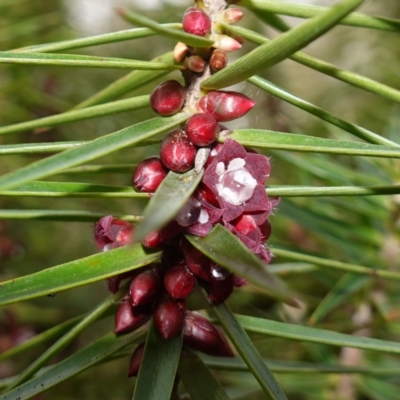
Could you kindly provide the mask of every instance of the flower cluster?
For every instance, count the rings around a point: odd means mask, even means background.
[[[221,131],[227,131],[221,123],[239,118],[247,113],[255,105],[254,101],[241,93],[230,91],[211,91],[200,98],[193,95],[192,82],[227,66],[227,52],[240,48],[239,38],[226,36],[216,28],[219,19],[227,23],[237,22],[242,16],[242,12],[236,8],[227,9],[212,20],[206,10],[192,6],[183,15],[183,29],[189,33],[210,38],[214,41],[214,46],[205,51],[189,47],[179,42],[174,51],[175,61],[186,63],[185,86],[174,80],[165,81],[154,89],[150,97],[150,105],[159,116],[170,116],[182,110],[190,114],[185,126],[168,133],[162,141],[159,155],[148,158],[139,163],[132,177],[133,186],[138,191],[152,195],[170,171],[182,173],[195,168],[197,172],[204,168],[203,178],[194,193],[171,222],[160,230],[152,232],[143,240],[142,245],[148,248],[158,248],[162,250],[161,262],[109,278],[108,285],[111,292],[116,293],[122,280],[129,279],[129,292],[120,304],[115,316],[115,333],[122,334],[133,331],[152,317],[158,332],[166,340],[183,331],[184,344],[207,354],[223,356],[233,356],[233,352],[221,331],[204,317],[187,309],[185,300],[198,284],[206,290],[210,302],[217,304],[227,300],[234,288],[245,285],[247,281],[217,264],[191,245],[183,234],[188,234],[205,237],[216,224],[221,224],[234,234],[255,254],[266,263],[270,262],[271,254],[264,244],[272,231],[268,218],[278,201],[268,199],[264,186],[270,172],[269,159],[227,137],[223,143],[217,143]],[[129,223],[108,216],[101,219],[95,226],[95,242],[104,251],[129,244],[134,239],[134,227]],[[129,376],[136,375],[143,355],[143,346],[139,346],[132,356]]]

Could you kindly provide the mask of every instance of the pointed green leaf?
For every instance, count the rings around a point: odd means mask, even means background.
[[[84,141],[71,141],[67,142],[63,142],[37,143],[29,143],[6,145],[0,145],[0,155],[32,154],[51,153],[62,152],[62,151],[77,147],[88,142]]]
[[[248,79],[248,82],[285,101],[317,117],[342,129],[354,135],[371,143],[379,144],[389,146],[400,147],[400,145],[377,134],[359,126],[351,123],[331,113],[288,92],[268,81],[259,77],[255,76]]]
[[[184,352],[181,357],[179,364],[178,372],[180,377],[192,400],[229,400],[229,398],[225,391],[201,359],[200,357],[192,353]]]
[[[127,174],[132,173],[137,166],[137,164],[87,164],[85,165],[68,169],[61,172],[63,174],[120,174],[118,173]]]
[[[56,365],[46,369],[41,373],[22,385],[5,394],[0,396],[0,400],[26,400],[32,398],[65,381],[73,377],[104,360],[119,350],[125,347],[141,336],[147,327],[146,324],[134,332],[120,336],[116,336],[113,332],[97,340],[88,346]]]
[[[4,175],[0,179],[0,189],[4,189],[17,186],[30,181],[41,178],[100,157],[125,147],[129,146],[156,135],[170,130],[177,126],[186,120],[187,116],[182,113],[172,117],[158,117],[101,137],[78,147],[44,159]]]
[[[8,304],[37,297],[41,297],[53,293],[94,282],[115,275],[144,266],[159,260],[161,253],[159,252],[145,250],[140,244],[133,246],[127,246],[87,257],[53,267],[25,276],[0,283],[0,305]]]
[[[12,50],[12,52],[25,53],[40,52],[40,53],[61,51],[62,50],[68,50],[111,43],[119,42],[147,37],[155,35],[155,31],[147,28],[134,28],[136,29],[131,29],[82,38],[44,44],[25,47]],[[173,29],[181,29],[181,23],[171,23],[161,25]]]
[[[113,295],[108,296],[104,301],[97,306],[83,318],[70,330],[45,351],[37,358],[21,373],[18,376],[5,390],[7,392],[27,381],[33,376],[48,362],[58,354],[69,344],[76,338],[89,326],[102,316],[109,308],[119,301],[127,292],[126,284],[123,288]]]
[[[243,56],[237,61],[223,69],[204,81],[201,86],[205,89],[211,90],[218,89],[236,84],[263,70],[267,69],[289,57],[297,51],[304,47],[336,25],[340,20],[356,8],[362,4],[365,0],[344,0],[322,14],[281,35],[269,43],[262,45],[254,50]]]
[[[398,272],[382,270],[382,269],[369,268],[353,264],[346,263],[338,261],[321,258],[304,254],[276,248],[274,248],[273,251],[276,256],[297,261],[315,264],[317,266],[330,268],[359,274],[363,274],[375,277],[391,279],[396,280],[400,280],[400,273]]]
[[[327,295],[318,305],[308,320],[308,325],[314,325],[323,319],[331,311],[342,304],[358,291],[363,288],[369,283],[371,282],[371,278],[367,276],[361,276],[348,273],[344,275]]]
[[[142,217],[133,215],[122,215],[117,213],[105,212],[95,212],[75,210],[52,210],[44,209],[46,210],[34,209],[30,210],[14,209],[10,209],[4,210],[0,209],[0,219],[23,220],[27,219],[30,220],[63,221],[70,222],[94,222],[107,215],[112,215],[117,218],[132,222],[136,222],[142,219]]]
[[[243,145],[271,149],[291,150],[294,151],[324,153],[347,155],[370,156],[377,157],[400,158],[400,149],[392,147],[376,145],[358,142],[343,141],[339,140],[321,138],[304,135],[254,129],[241,129],[233,131],[229,138],[237,141]],[[226,138],[221,138],[222,142]]]
[[[143,215],[143,221],[138,224],[135,233],[135,240],[138,242],[142,241],[150,232],[157,230],[163,227],[174,218],[193,193],[199,184],[202,178],[203,172],[197,173],[194,169],[182,174],[170,171],[157,190],[145,209]]]
[[[156,79],[165,75],[170,72],[166,70],[162,71],[133,71],[112,83],[97,93],[72,108],[72,110],[76,110],[95,105],[110,101],[144,85]],[[171,64],[172,65],[177,64],[174,60],[172,52],[169,52],[153,59],[152,62]]]
[[[271,13],[275,13],[302,18],[311,18],[319,15],[327,11],[329,8],[320,6],[308,4],[300,4],[292,2],[283,2],[275,0],[239,0],[236,4],[250,9],[256,12],[259,11],[267,11]],[[395,32],[400,31],[400,20],[366,15],[361,13],[352,13],[340,20],[340,24],[358,27],[363,27]]]
[[[16,133],[43,127],[48,127],[73,122],[95,118],[139,109],[149,106],[149,95],[145,95],[101,105],[90,107],[80,110],[70,111],[60,114],[11,125],[0,127],[0,135]]]
[[[63,54],[31,53],[19,53],[1,52],[0,50],[0,64],[15,64],[36,65],[59,66],[82,67],[110,68],[125,69],[161,70],[173,70],[182,69],[182,66],[168,64],[126,59],[103,57],[87,56]]]
[[[184,32],[169,28],[154,21],[144,16],[139,14],[132,11],[128,11],[124,9],[118,9],[118,13],[127,21],[134,24],[144,26],[151,29],[156,32],[163,36],[168,37],[179,42],[182,42],[192,47],[211,47],[215,42],[209,39]]]
[[[178,335],[165,341],[159,334],[156,329],[153,321],[150,326],[147,337],[143,356],[134,392],[133,400],[169,400],[173,389],[175,377],[179,362],[182,344],[183,334]]]
[[[287,398],[273,375],[270,371],[259,353],[242,327],[238,322],[227,305],[225,304],[221,304],[212,308],[219,322],[223,328],[252,373],[259,383],[268,399],[273,400],[287,400]]]
[[[370,92],[381,96],[395,102],[400,102],[400,91],[387,85],[378,82],[353,72],[344,70],[339,68],[334,65],[316,58],[308,55],[302,52],[298,52],[289,57],[290,59],[333,78]],[[262,44],[270,43],[271,40],[253,31],[240,27],[222,23],[224,28],[233,34],[236,34],[253,43]]]
[[[396,354],[400,354],[400,344],[396,342],[388,341],[366,337],[356,336],[320,329],[291,324],[253,317],[238,315],[234,315],[240,324],[246,331],[259,334],[301,341],[324,344],[342,347],[350,347]]]
[[[185,235],[191,244],[204,254],[215,262],[236,274],[248,280],[255,285],[264,289],[270,297],[284,301],[290,304],[294,304],[292,298],[293,294],[289,292],[283,282],[268,272],[266,265],[255,255],[233,234],[220,224],[216,224],[207,236],[203,238],[190,235]]]

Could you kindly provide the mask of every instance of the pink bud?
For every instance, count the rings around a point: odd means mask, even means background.
[[[129,299],[125,298],[119,305],[115,315],[115,334],[122,334],[127,333],[133,331],[142,325],[149,318],[148,314],[144,313],[143,308],[132,307],[130,303]]]
[[[175,130],[167,135],[164,139],[161,146],[160,153],[161,160],[165,167],[175,172],[185,172],[193,168],[196,155],[196,149],[182,130]]]
[[[186,306],[185,301],[178,301],[174,300],[166,296],[161,298],[154,308],[153,315],[155,325],[158,331],[162,337],[166,340],[170,338],[179,334],[183,329]]]
[[[176,113],[182,108],[185,101],[186,90],[178,81],[172,80],[167,81],[163,82],[153,90],[150,96],[150,104],[153,110],[157,113],[162,116],[168,116],[172,115]]]
[[[187,68],[194,72],[199,73],[203,72],[206,65],[206,62],[199,56],[196,55],[189,57],[186,62]]]
[[[130,360],[130,364],[128,372],[128,377],[138,376],[140,365],[142,361],[143,357],[145,343],[143,343],[138,346],[137,346],[132,355]]]
[[[94,231],[94,235],[97,246],[103,251],[105,251],[123,246],[130,243],[132,239],[133,233],[133,226],[129,222],[117,219],[111,216],[107,216],[102,218],[95,224]]]
[[[220,34],[213,36],[213,38],[214,42],[213,47],[226,52],[229,52],[237,50],[241,48],[241,44],[238,41],[231,37],[226,35],[221,35]]]
[[[216,72],[226,67],[226,66],[228,62],[228,57],[225,51],[224,51],[220,49],[215,49],[212,53],[209,63],[211,68],[213,72]]]
[[[243,13],[240,9],[236,8],[229,8],[224,11],[223,16],[224,22],[231,24],[238,22],[242,19],[243,15]]]
[[[167,171],[161,162],[159,157],[154,156],[146,159],[139,163],[136,168],[132,178],[132,182],[136,190],[142,192],[155,192],[158,187],[166,176],[167,175]]]
[[[153,301],[156,297],[160,289],[161,285],[160,281],[161,277],[161,270],[159,266],[155,266],[145,270],[134,277],[130,285],[130,292],[131,304],[135,306],[147,304]]]
[[[213,91],[202,97],[199,103],[200,109],[205,113],[211,116],[216,120],[221,122],[234,120],[241,117],[247,113],[256,103],[246,96],[240,93],[231,91]]]
[[[214,142],[219,132],[219,128],[218,124],[215,119],[206,114],[200,113],[191,116],[188,120],[186,124],[185,130],[187,135],[189,139],[194,145],[199,146],[207,146]]]
[[[183,16],[182,25],[183,23],[183,29],[185,32],[199,36],[205,36],[210,32],[211,28],[211,21],[207,13],[199,8],[195,7],[189,7],[185,12]]]
[[[164,285],[165,289],[170,296],[176,299],[183,299],[187,297],[194,289],[196,284],[196,280],[194,276],[187,268],[185,262],[181,262],[169,269],[168,269],[164,276]]]

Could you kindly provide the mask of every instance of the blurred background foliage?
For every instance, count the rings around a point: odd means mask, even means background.
[[[250,285],[236,292],[229,301],[236,312],[299,324],[312,324],[321,328],[396,341],[400,340],[400,318],[398,282],[348,274],[307,264],[275,259],[273,266],[303,298],[303,308],[299,310],[271,302]],[[283,198],[272,221],[273,233],[270,241],[272,249],[274,244],[328,258],[373,267],[399,271],[399,248],[400,196]],[[190,2],[121,1],[57,0],[52,1],[0,0],[0,50],[87,36],[130,28],[113,13],[116,5],[127,5],[160,22],[177,22]],[[68,110],[127,73],[119,70],[2,65],[0,75],[0,122],[5,125],[56,114]],[[98,252],[92,238],[92,223],[2,220],[0,224],[0,281],[34,272]],[[400,143],[400,106],[382,98],[333,79],[291,61],[285,61],[260,75],[288,91],[346,119]],[[398,181],[400,172],[398,160],[308,154],[274,151],[267,154],[273,162],[269,185],[329,186],[390,184]],[[348,27],[336,27],[306,49],[306,53],[400,89],[399,63],[400,59],[399,34]],[[0,310],[0,353],[27,338],[69,318],[88,311],[107,295],[106,285],[102,282],[43,298],[13,305]],[[399,376],[383,376],[287,373],[276,375],[290,399],[398,399]],[[257,107],[231,127],[252,127],[341,139],[356,140],[348,134],[252,86],[240,84],[240,90],[257,101]],[[391,356],[353,349],[343,349],[253,335],[253,339],[263,356],[271,359],[354,365],[387,365],[398,361]],[[125,379],[128,358],[97,367],[42,395],[39,399],[130,399],[134,382]],[[0,137],[0,144],[82,140],[89,140],[152,117],[152,110],[147,109],[60,126],[49,130]],[[86,210],[104,213],[138,214],[145,204],[139,201],[108,199],[0,198],[0,208]],[[175,43],[167,39],[154,37],[79,50],[72,53],[149,60],[172,49]],[[251,374],[217,371],[217,377],[239,398],[264,398]],[[130,186],[131,174],[60,174],[48,180],[86,182]],[[122,151],[104,158],[100,162],[134,164],[145,157],[157,153],[157,145]],[[61,358],[89,343],[102,332],[112,331],[112,319],[106,319],[95,324],[57,358]],[[400,2],[391,0],[370,1],[362,10],[366,13],[400,19]],[[43,346],[0,366],[0,378],[18,373],[39,355]],[[44,155],[13,155],[0,157],[0,174],[13,170]],[[278,35],[248,12],[240,25],[260,32],[272,38]],[[148,94],[157,83],[153,82],[135,91],[133,95]],[[285,18],[292,27],[301,20]],[[333,1],[316,1],[312,4],[331,5]],[[250,44],[244,44],[242,54],[254,47]],[[178,71],[168,75],[178,78]]]

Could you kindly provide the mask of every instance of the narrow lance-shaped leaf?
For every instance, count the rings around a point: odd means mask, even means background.
[[[181,334],[164,341],[156,329],[153,321],[149,329],[138,377],[136,383],[133,400],[169,400],[173,389],[175,377],[179,362],[181,351],[183,335]]]
[[[67,380],[108,358],[113,354],[127,346],[141,336],[142,336],[147,326],[145,325],[134,332],[121,336],[116,336],[113,332],[97,340],[78,352],[54,366],[47,369],[22,385],[5,394],[0,396],[0,400],[15,400],[18,398],[22,400],[30,399]]]
[[[278,132],[266,130],[250,129],[242,129],[233,131],[229,138],[237,141],[245,146],[252,146],[261,148],[276,149],[291,151],[325,153],[347,155],[367,156],[393,158],[400,158],[400,149],[392,147],[356,142],[338,140],[321,138],[305,135]],[[227,138],[220,138],[220,141],[223,141]]]
[[[292,2],[284,2],[273,0],[239,0],[236,4],[250,9],[256,12],[259,10],[302,18],[311,18],[319,15],[327,11],[329,8],[320,6],[308,4],[300,4]],[[396,32],[400,31],[400,20],[368,15],[360,13],[352,13],[340,20],[340,24],[349,26],[370,28],[388,31]]]
[[[62,41],[31,46],[11,50],[12,52],[21,53],[30,53],[41,52],[39,53],[54,52],[64,50],[68,50],[111,43],[147,37],[155,35],[155,31],[147,28],[134,28],[136,29],[131,29],[82,38]],[[161,25],[173,29],[177,29],[181,28],[181,23],[171,23]]]
[[[379,95],[392,101],[400,102],[400,91],[387,85],[378,82],[353,72],[341,69],[332,64],[308,55],[302,52],[298,52],[289,57],[292,60],[317,71],[326,75],[375,94]],[[253,31],[240,27],[222,23],[223,27],[231,33],[236,34],[253,43],[262,44],[270,43],[271,40]]]
[[[36,65],[59,66],[82,67],[110,68],[125,69],[163,70],[173,70],[182,69],[181,66],[162,63],[151,62],[116,58],[74,55],[64,54],[28,53],[22,53],[0,52],[0,64],[15,64]]]
[[[221,304],[212,308],[215,315],[239,353],[262,388],[268,399],[273,400],[287,400],[286,396],[273,375],[270,371],[259,353],[244,330],[240,325],[231,311],[226,304]]]
[[[156,32],[162,35],[186,44],[193,47],[208,47],[212,46],[214,42],[209,39],[184,32],[172,29],[162,25],[144,16],[137,13],[120,8],[117,9],[120,16],[129,22],[137,25],[141,25],[151,29]]]
[[[160,252],[144,250],[141,245],[127,246],[87,257],[53,267],[25,276],[0,283],[0,305],[4,305],[37,297],[41,297],[53,293],[94,282],[115,275],[147,265],[158,260],[161,254]]]
[[[229,398],[225,391],[204,363],[199,356],[188,352],[183,352],[179,364],[178,372],[180,377],[192,400],[229,400]]]
[[[211,90],[218,89],[238,83],[248,78],[262,70],[269,68],[285,59],[317,38],[321,36],[327,31],[334,26],[344,17],[356,8],[362,4],[365,0],[344,0],[324,13],[281,35],[269,43],[262,45],[244,56],[237,61],[205,80],[202,84],[202,88]]]
[[[149,106],[149,94],[128,99],[91,107],[81,110],[70,111],[56,115],[46,117],[2,127],[0,127],[0,135],[16,133],[43,127],[48,127],[73,122],[95,118],[140,109]]]
[[[232,272],[246,279],[265,290],[269,296],[286,302],[293,305],[298,305],[292,298],[293,294],[289,292],[284,283],[268,272],[264,263],[255,255],[233,234],[220,224],[217,224],[206,237],[202,238],[190,235],[185,235],[191,244],[208,257],[218,264],[226,268]]]
[[[342,347],[350,347],[396,354],[400,354],[400,344],[396,342],[377,339],[367,337],[363,337],[340,333],[332,331],[314,328],[264,319],[235,314],[235,317],[243,328],[248,332],[264,335],[289,339],[300,341],[324,344]]]
[[[138,224],[135,233],[135,241],[142,241],[149,233],[163,227],[174,218],[196,189],[201,180],[203,172],[197,173],[194,169],[182,174],[170,171],[157,190],[144,211],[143,217],[143,221]]]
[[[0,179],[0,189],[4,189],[17,186],[35,179],[42,178],[71,167],[87,162],[154,136],[172,129],[186,120],[187,116],[182,114],[171,117],[158,117],[101,137],[78,147],[39,161],[4,175]]]
[[[323,109],[296,96],[289,93],[281,88],[266,80],[256,76],[248,78],[248,82],[285,101],[317,117],[342,129],[354,135],[371,143],[397,147],[400,147],[400,145],[373,132],[359,126],[351,123]]]

